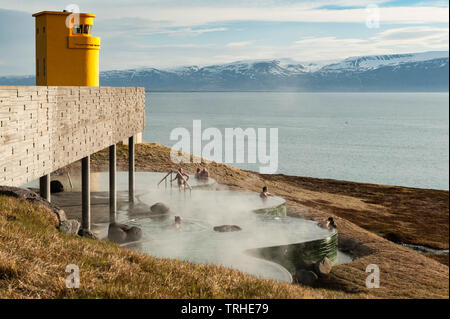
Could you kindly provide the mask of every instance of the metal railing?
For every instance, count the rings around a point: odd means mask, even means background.
[[[170,178],[170,187],[172,190],[173,186],[173,174],[177,175],[179,173],[176,171],[169,171],[158,183],[157,185],[158,189],[160,185],[163,181],[165,182],[165,186],[166,190],[168,186],[168,182],[167,180],[169,176]],[[182,180],[183,180],[185,187],[183,187],[183,190],[186,191],[186,185],[187,187],[191,193],[192,189],[191,185],[188,182],[183,175],[180,174]],[[180,186],[179,189],[181,190]]]

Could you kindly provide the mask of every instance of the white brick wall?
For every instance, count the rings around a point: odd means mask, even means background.
[[[139,133],[144,130],[145,120],[145,88],[127,87],[55,87],[33,86],[0,86],[0,185],[18,186],[41,177],[82,158]]]

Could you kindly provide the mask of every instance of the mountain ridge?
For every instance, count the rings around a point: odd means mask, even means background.
[[[429,91],[448,92],[449,56],[448,51],[431,51],[418,53],[361,56],[332,61],[304,62],[299,62],[288,59],[235,61],[230,63],[199,66],[195,65],[164,69],[146,67],[122,70],[103,71],[100,75],[100,85],[105,86],[142,86],[151,91],[292,91],[309,92],[332,91],[354,92],[401,91]],[[34,76],[25,77],[0,77],[0,84],[15,85],[34,85]]]

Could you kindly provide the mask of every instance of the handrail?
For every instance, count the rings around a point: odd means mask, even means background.
[[[70,187],[71,187],[71,191],[73,191],[73,184],[71,178],[70,173],[71,172],[67,171],[67,175]]]
[[[160,184],[164,181],[166,181],[166,189],[167,187],[167,178],[170,174],[171,178],[170,179],[172,185],[172,174],[178,174],[178,171],[173,171],[173,170],[169,172],[158,182],[157,186],[159,187]],[[188,182],[182,174],[181,177],[183,181],[188,187],[190,191],[192,191],[192,187]]]
[[[164,181],[165,179],[166,181],[166,179],[169,175],[173,173],[173,171],[171,171],[167,173],[157,184],[158,188],[160,184],[160,183]]]

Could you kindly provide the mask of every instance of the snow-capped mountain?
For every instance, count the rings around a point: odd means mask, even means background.
[[[433,51],[429,52],[409,54],[376,55],[371,56],[353,57],[348,58],[340,62],[327,65],[320,69],[321,72],[328,72],[332,71],[336,72],[353,71],[362,71],[376,69],[385,66],[394,66],[406,63],[429,61],[430,60],[448,58],[449,57],[449,53],[445,51]]]
[[[203,67],[197,66],[193,66],[169,69],[171,71],[180,74],[184,74],[190,71],[204,71],[210,73],[231,72],[251,75],[258,72],[267,74],[280,75],[290,75],[300,73],[304,73],[313,72],[330,63],[312,62],[301,63],[291,59],[281,59],[277,60],[254,60],[238,61],[226,64],[212,65]]]
[[[431,52],[353,57],[338,61],[298,62],[290,59],[239,61],[231,63],[205,66],[187,66],[168,69],[158,69],[149,67],[125,70],[118,70],[101,72],[100,81],[102,86],[142,86],[151,91],[245,91],[249,90],[298,91],[448,91],[449,61],[449,51],[444,51]],[[30,85],[30,77],[23,77],[22,83],[18,77],[0,77],[0,84],[21,84]]]
[[[181,91],[218,91],[263,90],[290,91],[448,91],[448,68],[449,52],[432,52],[354,57],[338,61],[300,62],[289,59],[239,61],[231,63],[205,66],[191,66],[161,70],[146,68],[132,70],[103,72],[101,76],[101,85],[134,85],[145,86],[148,90]]]

